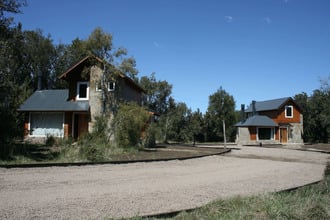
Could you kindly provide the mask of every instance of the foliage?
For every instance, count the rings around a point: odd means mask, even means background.
[[[170,107],[170,102],[172,90],[172,85],[168,83],[168,82],[164,80],[164,81],[157,80],[155,76],[155,73],[152,73],[150,77],[145,76],[141,77],[140,82],[141,87],[145,89],[146,93],[144,97],[143,103],[149,109],[156,112],[157,113],[162,114],[160,115],[167,113]]]
[[[119,105],[119,110],[115,115],[113,121],[113,125],[114,133],[116,144],[120,147],[133,147],[138,146],[141,142],[141,133],[145,127],[150,117],[148,112],[143,108],[139,106],[135,103],[123,103]]]
[[[326,80],[322,81],[320,89],[315,90],[311,96],[312,97],[308,97],[306,93],[297,94],[295,97],[295,100],[301,108],[303,115],[304,131],[303,138],[305,142],[319,142],[328,143],[330,138],[330,90],[329,83],[330,77]]]
[[[151,123],[148,127],[143,138],[143,146],[147,148],[151,148],[156,146],[156,141],[157,131],[157,124],[156,126],[155,122],[151,122]]]
[[[221,87],[215,93],[209,96],[209,105],[207,111],[205,115],[205,129],[206,137],[208,141],[224,141],[223,124],[223,120],[225,120],[226,130],[226,138],[231,141],[235,141],[235,129],[233,126],[237,120],[235,110],[235,102],[233,97]]]
[[[21,7],[26,5],[26,1],[24,0],[3,0],[1,1],[0,14],[0,33],[4,33],[9,26],[13,23],[13,18],[9,16],[5,16],[5,13],[20,13],[20,9]]]

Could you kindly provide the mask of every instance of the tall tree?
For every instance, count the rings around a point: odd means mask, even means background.
[[[188,112],[188,118],[187,131],[189,138],[190,136],[189,140],[192,140],[194,145],[195,145],[196,141],[204,141],[202,132],[203,124],[203,116],[199,109],[196,110],[198,111],[192,112]]]
[[[25,59],[24,63],[26,67],[25,72],[27,74],[31,77],[31,82],[34,90],[38,89],[38,83],[40,87],[39,89],[49,89],[54,87],[54,82],[56,77],[55,72],[54,65],[57,55],[56,51],[56,47],[54,46],[50,35],[45,37],[40,29],[35,31],[25,31],[24,33],[25,55]]]
[[[170,107],[170,102],[172,90],[172,85],[168,83],[168,82],[164,80],[164,81],[157,80],[155,76],[155,73],[152,73],[150,77],[146,76],[141,77],[140,80],[140,85],[145,89],[146,93],[144,97],[144,105],[148,107],[149,109],[154,111],[160,114],[166,114]]]
[[[26,3],[24,1],[6,0],[2,0],[0,3],[0,75],[0,132],[0,158],[7,158],[10,154],[11,149],[10,144],[12,138],[18,136],[20,132],[17,125],[20,121],[16,111],[17,106],[22,102],[20,101],[26,97],[23,95],[29,93],[27,78],[22,70],[24,66],[24,57],[21,52],[24,47],[24,39],[21,28],[21,24],[14,26],[13,19],[10,15],[10,13],[20,13],[20,7]]]
[[[306,93],[302,93],[295,96],[295,99],[299,106],[302,108],[304,128],[304,132],[303,137],[305,142],[320,142],[327,143],[329,142],[330,134],[330,87],[329,85],[330,77],[321,81],[321,85],[319,89],[315,90],[309,98]]]
[[[236,121],[235,107],[235,103],[234,98],[221,87],[215,93],[209,96],[209,104],[205,118],[206,122],[207,130],[207,136],[209,141],[224,141],[223,124],[223,120],[225,121],[226,129],[226,136],[229,140],[233,140],[235,137],[235,129],[232,127]]]
[[[0,5],[0,33],[4,34],[7,30],[10,25],[12,25],[13,21],[14,20],[12,16],[10,16],[10,13],[14,14],[22,12],[20,10],[21,7],[26,5],[26,1],[24,0],[1,0]]]

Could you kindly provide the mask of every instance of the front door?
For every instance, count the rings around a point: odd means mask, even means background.
[[[280,142],[283,143],[287,143],[288,139],[288,135],[287,128],[280,128]]]
[[[74,123],[73,136],[76,140],[78,138],[85,133],[89,132],[88,131],[89,116],[88,114],[76,113],[74,115]]]

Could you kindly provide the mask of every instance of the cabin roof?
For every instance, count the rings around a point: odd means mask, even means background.
[[[258,101],[255,103],[255,107],[257,112],[264,111],[277,110],[279,109],[284,105],[290,100],[292,101],[294,100],[290,97],[285,97],[283,98],[275,99],[263,101]],[[253,111],[252,103],[247,110],[244,111],[248,113],[253,112]]]
[[[66,89],[63,90],[39,90],[35,92],[19,107],[18,111],[26,112],[31,111],[85,111],[89,111],[89,101],[67,101],[69,91]]]
[[[262,115],[255,115],[253,116],[252,116],[243,121],[239,122],[233,126],[240,127],[248,127],[252,126],[265,127],[276,127],[279,125],[273,121],[273,120],[266,116]]]

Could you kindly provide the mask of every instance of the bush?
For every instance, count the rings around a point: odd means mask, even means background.
[[[45,142],[46,146],[47,146],[51,147],[55,145],[56,141],[55,137],[51,135],[49,137],[48,134]]]
[[[13,143],[12,142],[0,141],[0,159],[6,160],[11,158],[13,154],[15,148]]]
[[[113,125],[115,137],[116,144],[120,147],[135,147],[141,144],[141,135],[143,128],[145,128],[147,121],[148,123],[149,116],[148,112],[143,108],[134,103],[130,103],[126,104],[120,104],[119,109],[117,113],[114,118]]]
[[[145,135],[143,142],[144,142],[144,147],[151,148],[156,146],[156,137],[157,129],[155,125],[156,124],[150,124],[148,128]]]

